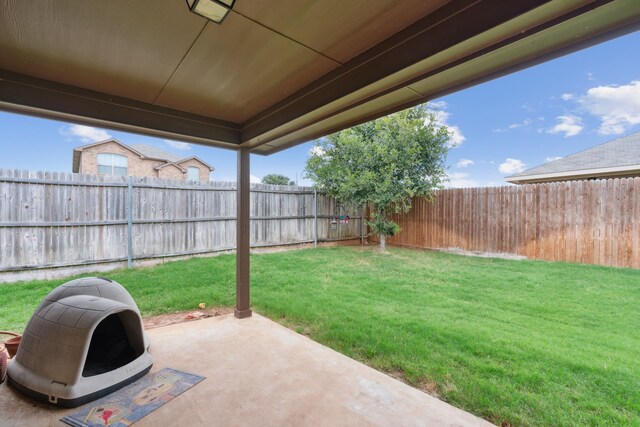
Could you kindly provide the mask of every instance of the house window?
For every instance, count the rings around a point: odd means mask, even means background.
[[[126,156],[116,154],[108,153],[101,153],[97,155],[98,169],[98,174],[105,174],[126,176],[128,168],[128,160]]]
[[[187,175],[187,179],[190,181],[199,181],[200,179],[200,169],[197,167],[188,167]]]

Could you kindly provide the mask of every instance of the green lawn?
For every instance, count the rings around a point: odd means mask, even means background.
[[[640,425],[640,271],[555,263],[474,258],[434,252],[392,249],[388,255],[379,255],[376,250],[355,248],[321,248],[252,256],[252,300],[254,309],[345,354],[404,379],[411,384],[437,394],[440,398],[498,424],[529,425]],[[164,264],[155,267],[102,273],[128,287],[145,315],[195,309],[200,301],[212,305],[232,305],[234,301],[234,256],[226,255]],[[64,280],[0,285],[0,329],[22,329],[41,297]]]

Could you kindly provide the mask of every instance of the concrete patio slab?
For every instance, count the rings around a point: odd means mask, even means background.
[[[207,379],[136,423],[136,427],[177,425],[206,426],[212,425],[275,426],[293,425],[301,426],[491,426],[486,421],[454,407],[313,341],[255,313],[251,318],[240,320],[229,315],[148,330],[152,343],[151,352],[155,361],[153,371],[168,367],[204,375]],[[74,410],[52,408],[23,397],[5,384],[0,385],[0,426],[56,426],[65,425],[58,419]]]

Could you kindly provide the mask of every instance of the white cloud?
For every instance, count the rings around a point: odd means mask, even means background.
[[[545,159],[545,163],[546,163],[561,159],[563,157],[561,156],[553,156],[549,157],[546,157]]]
[[[262,179],[254,175],[250,175],[250,183],[261,183]]]
[[[625,85],[619,85],[600,86],[589,89],[586,94],[580,100],[581,106],[587,111],[600,119],[601,123],[598,129],[598,133],[602,135],[613,135],[622,134],[631,127],[640,123],[640,79]]]
[[[468,159],[461,159],[456,163],[456,167],[461,168],[465,168],[468,166],[473,165],[476,163],[472,160]]]
[[[324,155],[325,151],[325,150],[322,146],[318,145],[316,145],[309,150],[309,156],[317,156],[321,157]]]
[[[586,74],[587,80],[591,81],[595,81],[596,79],[593,73],[591,72],[587,72]]]
[[[447,105],[446,101],[441,101],[443,100],[439,101],[433,101],[428,103],[428,106],[430,110],[433,110],[446,109],[448,105]]]
[[[533,108],[528,104],[523,104],[522,106],[522,110],[523,109],[527,111],[531,112],[535,111],[534,108]]]
[[[446,126],[451,134],[450,139],[447,144],[449,148],[454,148],[462,144],[466,139],[459,127],[455,125],[448,123],[450,113],[443,111],[439,111],[435,113],[436,119],[436,123],[440,126]]]
[[[78,138],[84,143],[96,142],[105,140],[111,138],[111,135],[105,130],[89,126],[75,124],[61,129],[60,132],[63,135]]]
[[[564,138],[568,137],[575,136],[581,133],[584,128],[581,118],[577,116],[573,115],[562,115],[555,118],[560,122],[553,127],[547,130],[547,133],[555,134],[560,133],[564,133]]]
[[[164,142],[171,147],[180,150],[191,150],[191,145],[188,143],[178,141],[170,140],[165,139]]]
[[[505,174],[512,174],[521,172],[525,170],[526,166],[522,161],[517,159],[507,158],[504,162],[499,165],[498,169],[500,173]]]
[[[569,93],[565,93],[561,95],[561,99],[565,101],[568,101],[574,99],[574,95]]]
[[[525,127],[533,123],[533,120],[532,120],[528,118],[520,122],[511,124],[505,128],[498,128],[493,130],[493,132],[502,133],[502,132],[506,132],[510,130],[513,130],[518,128]]]
[[[446,186],[452,188],[478,187],[479,183],[475,180],[469,178],[469,173],[456,172],[448,174],[448,183],[446,183]]]
[[[447,144],[449,148],[455,148],[464,142],[466,138],[462,133],[459,127],[448,123],[451,116],[449,112],[443,110],[447,108],[447,103],[444,101],[436,101],[428,104],[429,112],[433,114],[435,118],[435,124],[440,127],[443,126],[447,127],[450,133],[450,138]]]

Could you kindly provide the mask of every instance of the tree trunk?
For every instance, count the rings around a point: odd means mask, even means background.
[[[385,253],[386,251],[386,234],[384,233],[379,233],[380,240],[379,249],[380,253]],[[379,208],[378,213],[379,217],[385,218],[385,209],[383,208]]]
[[[381,234],[379,235],[380,239],[379,249],[382,253],[386,252],[386,236],[385,234]]]

